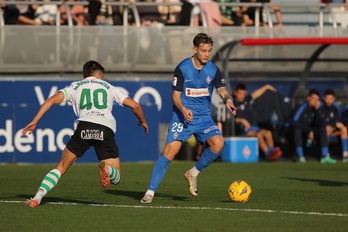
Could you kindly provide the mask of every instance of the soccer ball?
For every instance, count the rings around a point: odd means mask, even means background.
[[[248,185],[245,181],[241,180],[236,180],[238,181],[234,181],[229,187],[228,190],[228,194],[232,202],[243,203],[247,202],[250,198],[252,190],[251,189],[250,185]]]

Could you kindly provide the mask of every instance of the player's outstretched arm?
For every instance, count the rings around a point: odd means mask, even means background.
[[[36,115],[34,117],[32,121],[25,127],[21,133],[21,136],[23,136],[27,134],[32,134],[33,130],[35,129],[37,124],[42,117],[53,105],[62,103],[64,101],[65,97],[63,93],[61,92],[59,92],[54,95],[46,100],[40,108]]]
[[[236,107],[234,105],[232,98],[228,92],[226,88],[227,87],[221,87],[217,89],[217,90],[222,98],[228,109],[233,115],[236,115]]]
[[[135,115],[138,119],[139,120],[138,125],[143,127],[145,131],[145,133],[148,133],[148,125],[146,121],[146,120],[142,107],[136,102],[131,98],[129,97],[127,97],[123,102],[122,104],[125,106],[132,108],[132,110]]]

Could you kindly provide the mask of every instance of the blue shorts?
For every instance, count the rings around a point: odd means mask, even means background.
[[[193,134],[199,143],[204,144],[210,138],[216,135],[222,135],[220,130],[210,116],[199,117],[195,117],[191,122],[186,122],[182,115],[174,112],[172,119],[169,125],[167,139],[166,143],[170,143],[174,141],[180,141],[184,142],[189,139]]]
[[[247,132],[252,131],[258,132],[262,129],[261,128],[254,126],[249,127],[251,128],[246,129],[243,133],[243,135],[247,134]]]

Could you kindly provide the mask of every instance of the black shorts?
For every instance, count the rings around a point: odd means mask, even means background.
[[[114,131],[107,127],[102,125],[89,122],[79,121],[77,128],[72,136],[66,146],[68,150],[75,154],[78,158],[82,157],[87,150],[92,146],[93,146],[97,155],[99,160],[102,160],[110,158],[119,158],[119,151],[114,138]]]

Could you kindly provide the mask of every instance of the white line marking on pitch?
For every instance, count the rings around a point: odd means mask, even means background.
[[[173,209],[196,210],[206,210],[229,211],[242,211],[251,212],[272,213],[295,214],[307,215],[326,216],[348,217],[348,214],[338,213],[326,213],[314,212],[292,211],[284,211],[255,209],[244,209],[236,208],[206,207],[184,207],[166,206],[132,205],[118,205],[102,204],[98,204],[76,203],[54,202],[46,202],[43,204],[60,205],[72,205],[76,206],[76,205],[100,207],[105,207],[128,208],[140,208],[147,209],[145,208],[160,209]],[[25,201],[8,201],[0,200],[0,203],[20,203],[24,205]]]

